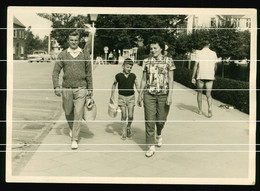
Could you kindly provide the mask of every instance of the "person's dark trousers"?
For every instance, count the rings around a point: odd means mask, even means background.
[[[166,105],[167,97],[169,95],[155,95],[148,93],[150,92],[145,92],[144,95],[144,107],[145,119],[146,139],[146,144],[153,145],[156,143],[155,138],[155,126],[156,124],[157,131],[157,135],[161,135],[161,132],[164,126],[169,112],[170,106]]]

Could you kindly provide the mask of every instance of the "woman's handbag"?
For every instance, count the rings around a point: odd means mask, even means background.
[[[87,96],[85,106],[84,104],[83,119],[86,121],[91,121],[96,119],[97,112],[97,108],[93,98],[91,98]]]

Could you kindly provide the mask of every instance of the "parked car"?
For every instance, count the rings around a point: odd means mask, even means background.
[[[32,53],[34,54],[28,55],[27,54],[28,62],[32,63],[33,62],[43,62],[45,61],[50,62],[51,60],[51,55],[50,55],[45,51],[39,50],[37,50]]]

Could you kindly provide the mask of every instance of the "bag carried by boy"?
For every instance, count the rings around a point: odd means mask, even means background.
[[[91,121],[96,119],[97,112],[97,108],[95,102],[93,98],[87,96],[85,106],[84,104],[83,119],[86,121]]]
[[[117,116],[118,110],[118,106],[115,104],[109,103],[108,108],[108,115],[113,118],[115,118]]]

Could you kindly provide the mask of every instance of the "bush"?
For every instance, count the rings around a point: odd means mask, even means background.
[[[217,77],[215,81],[214,80],[212,95],[213,98],[222,102],[226,104],[229,104],[233,106],[243,112],[248,114],[249,112],[249,84],[248,82],[241,81],[224,78],[221,78]],[[174,80],[177,82],[182,84],[187,87],[192,89],[196,89],[196,88],[191,82],[192,72],[191,68],[190,70],[181,66],[181,63],[175,63],[176,67],[176,69],[174,73]],[[248,89],[248,90],[239,90],[241,89]],[[224,91],[219,90],[223,88]],[[231,90],[225,90],[226,89],[233,89]],[[237,90],[232,90],[234,89],[239,89]]]
[[[225,62],[224,69],[224,77],[227,78],[231,79],[244,81],[248,82],[249,80],[249,66],[245,65],[238,65],[233,62],[228,63],[230,64],[226,63]],[[216,65],[218,65],[216,73],[216,77],[217,76],[221,77],[222,75],[222,63],[220,62]]]
[[[213,88],[217,90],[216,91],[212,91],[212,97],[227,104],[229,104],[233,106],[243,112],[248,114],[249,112],[249,83],[247,82],[236,80],[229,79],[225,78],[220,78],[218,76],[214,82]],[[218,89],[232,89],[230,90],[222,91]],[[245,90],[239,90],[241,89],[247,89]],[[238,89],[236,90],[233,89]]]

